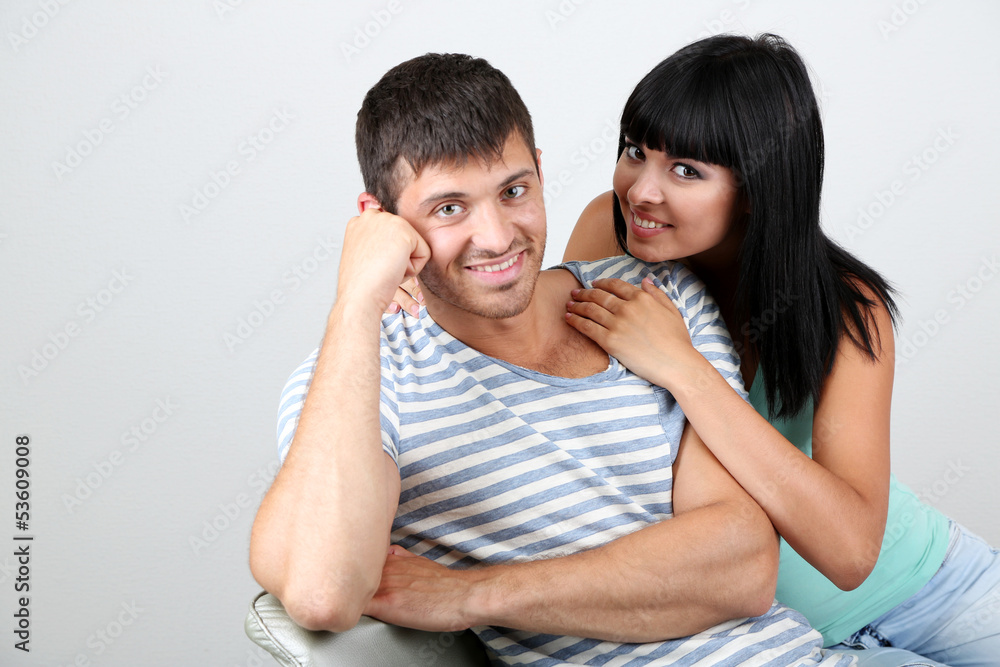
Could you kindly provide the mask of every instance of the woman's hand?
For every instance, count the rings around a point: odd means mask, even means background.
[[[402,309],[416,317],[419,317],[419,308],[423,301],[423,296],[415,276],[404,281],[397,289],[394,298],[386,310],[386,313],[397,313]]]
[[[693,346],[687,326],[673,302],[648,277],[643,280],[641,289],[619,279],[605,279],[594,281],[594,289],[576,289],[571,293],[574,300],[567,304],[566,320],[573,327],[599,344],[605,351],[614,356],[634,373],[655,384],[670,389],[670,384],[679,379],[678,374],[691,366],[691,355],[700,356]]]

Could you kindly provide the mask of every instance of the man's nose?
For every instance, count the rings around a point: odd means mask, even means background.
[[[515,237],[515,226],[502,209],[498,206],[484,206],[478,212],[474,234],[471,240],[473,245],[481,249],[497,253],[502,253],[509,249]]]

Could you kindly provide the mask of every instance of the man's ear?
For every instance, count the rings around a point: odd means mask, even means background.
[[[370,209],[383,210],[383,208],[379,201],[371,194],[367,192],[364,192],[359,195],[357,202],[359,213],[364,213],[365,210]]]

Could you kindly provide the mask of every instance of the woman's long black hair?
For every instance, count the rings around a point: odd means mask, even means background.
[[[818,106],[805,65],[795,50],[777,35],[765,34],[755,38],[722,34],[690,44],[663,61],[641,80],[627,101],[621,118],[620,156],[626,140],[672,155],[721,165],[733,170],[749,212],[738,222],[746,231],[739,255],[735,315],[740,328],[735,341],[742,354],[753,354],[764,380],[769,411],[773,417],[789,417],[798,413],[811,399],[818,400],[822,385],[832,366],[839,338],[844,332],[873,361],[881,344],[872,311],[881,301],[895,322],[898,314],[888,282],[825,235],[820,226],[820,200],[824,160],[824,140]],[[626,225],[617,196],[614,209],[615,234],[621,249],[627,250]]]

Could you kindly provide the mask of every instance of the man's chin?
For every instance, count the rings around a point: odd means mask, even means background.
[[[541,253],[527,252],[522,259],[524,263],[514,278],[506,282],[494,283],[479,279],[458,262],[447,272],[440,271],[436,267],[426,266],[419,277],[422,290],[444,304],[474,316],[495,321],[513,318],[525,312],[531,303],[541,268]]]
[[[523,279],[510,283],[489,288],[479,285],[464,284],[444,286],[425,281],[420,285],[424,291],[430,293],[436,300],[452,308],[463,311],[471,315],[491,320],[501,320],[515,317],[523,313],[531,303],[537,278],[537,272],[529,283]]]
[[[523,303],[517,304],[508,304],[492,309],[483,311],[478,314],[485,319],[498,320],[510,319],[523,313],[527,308],[530,302],[530,299]]]
[[[452,305],[472,315],[491,320],[502,320],[515,317],[523,313],[530,304],[532,296],[531,292],[524,294],[519,294],[517,289],[507,289],[494,294],[492,298],[474,299],[455,299],[451,301]]]

